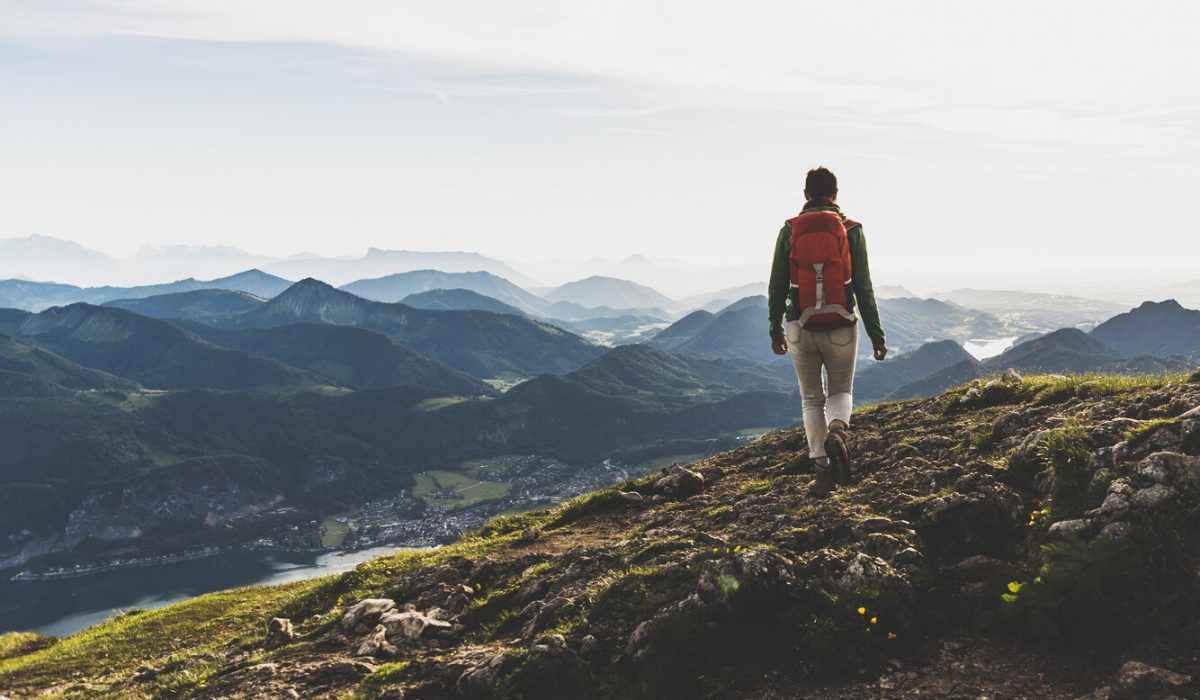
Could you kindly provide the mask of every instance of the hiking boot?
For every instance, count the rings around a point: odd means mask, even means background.
[[[836,488],[829,465],[818,463],[814,465],[814,478],[808,488],[808,495],[817,498],[823,498],[827,496]]]
[[[824,444],[825,450],[830,462],[830,467],[833,483],[840,485],[848,485],[851,481],[851,468],[850,457],[846,441],[848,426],[842,421],[836,419],[830,423],[828,436]]]

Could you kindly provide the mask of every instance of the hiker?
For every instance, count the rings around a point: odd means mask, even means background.
[[[778,234],[769,284],[769,316],[772,347],[775,354],[791,353],[800,387],[806,436],[815,476],[808,494],[824,498],[837,486],[850,483],[851,467],[847,444],[858,341],[856,304],[873,347],[874,360],[883,362],[888,352],[869,273],[866,243],[861,224],[846,218],[836,202],[838,191],[836,175],[822,166],[807,172],[804,195],[807,202],[799,215],[787,221]]]

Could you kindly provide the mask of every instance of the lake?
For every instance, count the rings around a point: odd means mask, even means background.
[[[397,551],[395,547],[381,547],[352,552],[322,552],[234,551],[197,559],[146,566],[110,570],[82,576],[31,581],[0,581],[0,633],[17,630],[32,630],[55,636],[69,635],[103,621],[117,612],[131,608],[152,609],[214,591],[252,585],[280,583],[346,571],[366,560]]]

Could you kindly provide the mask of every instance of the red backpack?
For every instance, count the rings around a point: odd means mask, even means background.
[[[858,224],[847,219],[844,223],[838,212],[817,210],[802,213],[789,221],[791,232],[790,270],[800,324],[805,329],[818,331],[851,326],[858,320],[848,309],[847,286],[851,284],[852,269],[846,230]]]

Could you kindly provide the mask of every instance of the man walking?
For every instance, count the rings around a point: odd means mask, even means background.
[[[845,217],[836,202],[838,191],[836,175],[822,166],[807,172],[804,195],[807,202],[799,215],[787,221],[778,234],[769,284],[769,315],[772,350],[777,354],[791,353],[799,381],[809,455],[815,462],[815,477],[809,488],[810,495],[823,497],[851,480],[851,464],[846,442],[852,408],[852,396],[858,341],[856,304],[878,361],[884,360],[888,352],[872,286],[862,225]]]

